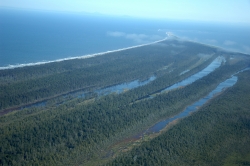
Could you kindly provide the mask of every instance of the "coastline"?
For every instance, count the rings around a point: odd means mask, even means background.
[[[234,51],[230,51],[224,48],[218,47],[220,46],[211,45],[199,42],[192,40],[182,39],[170,32],[166,32],[167,37],[166,37],[163,39],[159,40],[149,43],[127,47],[110,51],[106,51],[92,54],[88,54],[79,56],[64,58],[54,60],[37,62],[28,63],[12,65],[4,66],[0,67],[0,70],[5,70],[19,68],[23,67],[40,65],[57,62],[79,59],[85,59],[103,55],[116,52],[137,48],[154,44],[164,41],[169,40],[173,40],[171,39],[175,38],[180,41],[185,41],[203,45],[206,46],[214,48],[219,49],[226,52],[237,53],[244,54],[245,56],[249,55],[250,57],[250,54],[249,54],[242,52]]]
[[[69,60],[80,59],[85,59],[90,58],[107,54],[117,52],[141,47],[158,43],[169,39],[168,37],[170,36],[169,34],[167,38],[166,36],[165,38],[160,40],[145,44],[137,45],[129,47],[118,49],[115,50],[102,52],[98,53],[90,54],[79,56],[65,58],[59,59],[48,61],[40,62],[36,62],[24,64],[11,65],[0,67],[0,70],[4,70],[18,68],[30,66],[41,65],[56,62],[60,62]]]

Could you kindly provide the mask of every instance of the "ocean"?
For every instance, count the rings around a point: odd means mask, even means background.
[[[0,8],[0,68],[15,67],[33,63],[45,62],[74,57],[88,55],[149,43],[167,38],[166,32],[170,32],[181,38],[216,46],[232,51],[236,51],[250,54],[250,26],[243,24],[217,23],[213,23],[193,21],[167,20],[158,20],[134,18],[125,16],[118,17],[103,15],[95,13],[91,14],[85,13],[73,13],[57,12],[41,11],[19,10]]]

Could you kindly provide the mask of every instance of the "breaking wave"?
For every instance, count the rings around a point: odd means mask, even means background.
[[[47,61],[38,62],[30,63],[21,64],[13,65],[9,65],[4,67],[0,67],[0,70],[12,69],[17,68],[29,66],[41,65],[54,62],[60,62],[69,60],[78,59],[85,59],[98,56],[104,55],[110,53],[121,51],[127,50],[130,49],[136,48],[153,44],[161,42],[166,40],[170,38],[167,37],[165,38],[164,39],[149,43],[145,44],[138,45],[124,48],[114,50],[110,51],[107,51],[99,53],[91,54],[80,56],[64,58],[55,60]]]

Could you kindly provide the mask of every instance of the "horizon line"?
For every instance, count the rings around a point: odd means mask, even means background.
[[[0,10],[2,9],[6,9],[24,11],[42,12],[51,13],[56,13],[75,14],[89,15],[102,16],[117,17],[128,18],[139,19],[158,20],[171,20],[187,22],[198,22],[211,23],[230,24],[236,24],[234,23],[242,24],[250,26],[250,22],[242,21],[232,21],[226,20],[228,21],[218,20],[203,20],[199,19],[181,18],[162,17],[146,17],[140,16],[124,15],[109,14],[105,13],[101,13],[97,11],[93,12],[81,11],[63,10],[42,9],[25,8],[21,7],[19,7],[1,6],[0,5]]]

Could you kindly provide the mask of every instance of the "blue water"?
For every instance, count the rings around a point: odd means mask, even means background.
[[[153,20],[139,19],[127,17],[117,17],[79,13],[60,13],[17,10],[0,8],[0,67],[11,65],[23,64],[54,60],[90,54],[123,48],[140,44],[148,43],[165,38],[167,32],[171,32],[180,37],[219,46],[233,50],[250,53],[250,30],[249,26],[243,25],[221,24],[194,22],[167,20]]]
[[[189,85],[190,84],[203,77],[204,77],[213,71],[217,68],[221,66],[222,62],[225,62],[225,58],[223,57],[217,57],[213,62],[204,69],[197,73],[180,82],[177,83],[161,91],[161,93],[164,92],[172,90],[178,88]]]
[[[94,93],[96,93],[99,97],[102,96],[108,95],[112,93],[116,93],[119,94],[126,91],[126,90],[130,90],[147,84],[156,79],[156,77],[154,76],[152,76],[148,79],[143,81],[137,80],[132,81],[124,83],[123,83],[116,85],[105,88],[95,90]],[[76,94],[78,94],[78,98],[84,98],[88,95],[86,94],[88,93],[84,92],[79,95],[77,91]],[[73,95],[75,94],[70,94]]]
[[[155,76],[151,76],[150,78],[144,81],[136,80],[126,83],[124,83],[110,87],[103,89],[95,91],[97,92],[99,96],[106,95],[113,93],[119,93],[117,94],[124,92],[125,90],[129,90],[137,87],[145,85],[152,81],[156,79],[156,77]]]
[[[137,80],[116,85],[101,89],[95,90],[94,93],[97,93],[98,97],[103,96],[113,93],[115,93],[119,94],[127,90],[130,90],[147,84],[156,79],[156,77],[154,76],[152,76],[148,79],[143,81]],[[39,102],[21,107],[16,109],[20,110],[25,109],[25,108],[38,107],[44,107],[47,105],[47,101],[41,101],[43,102]],[[87,97],[90,92],[84,92],[80,93],[78,92],[74,92],[76,93],[71,93],[63,96],[65,97],[63,98],[67,98],[69,96],[77,97],[79,98],[83,98]],[[66,103],[64,102],[57,104],[57,106],[61,104]]]
[[[203,105],[210,99],[214,96],[218,94],[223,91],[223,90],[232,86],[236,83],[238,79],[237,76],[232,76],[232,77],[219,84],[217,87],[206,96],[203,98],[199,100],[193,104],[189,106],[182,112],[175,116],[171,118],[166,119],[157,123],[156,124],[145,131],[144,134],[155,133],[153,132],[158,132],[164,128],[166,127],[166,125],[173,121],[177,119],[183,118],[187,116],[191,113],[197,110],[197,108]]]
[[[216,95],[220,93],[224,90],[235,85],[238,80],[238,78],[236,75],[247,70],[250,70],[250,68],[249,67],[237,72],[228,79],[220,83],[215,89],[211,91],[208,95],[192,104],[193,105],[188,106],[185,110],[171,118],[168,118],[157,123],[143,132],[142,134],[139,134],[133,137],[139,138],[145,134],[148,134],[158,132],[164,128],[170,123],[178,119],[183,118],[187,116],[191,113],[195,111],[200,107],[204,105],[205,103]]]

